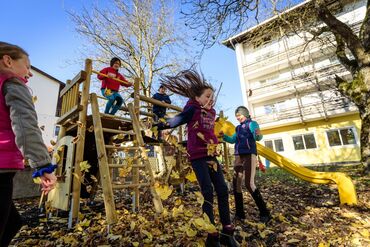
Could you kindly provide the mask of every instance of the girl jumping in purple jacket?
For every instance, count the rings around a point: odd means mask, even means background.
[[[206,242],[206,246],[220,246],[220,243],[229,246],[239,246],[233,237],[234,231],[234,227],[231,223],[230,216],[228,190],[223,174],[222,169],[216,158],[216,154],[210,154],[207,147],[211,144],[217,144],[218,140],[214,133],[215,115],[217,114],[213,108],[214,103],[213,98],[214,94],[214,90],[212,86],[204,80],[203,75],[191,69],[182,71],[175,76],[166,76],[161,78],[162,85],[171,91],[189,99],[182,112],[173,118],[167,119],[167,123],[159,123],[158,129],[174,128],[183,124],[187,124],[188,135],[187,144],[187,150],[192,167],[196,175],[204,200],[202,208],[209,218],[212,223],[215,225],[213,209],[213,194],[215,189],[217,195],[219,215],[223,228],[220,236],[218,232],[208,234]]]

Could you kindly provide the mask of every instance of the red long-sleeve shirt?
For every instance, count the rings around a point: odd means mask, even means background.
[[[129,85],[124,85],[117,81],[111,78],[104,77],[104,76],[99,75],[97,76],[99,80],[102,80],[102,84],[101,88],[107,88],[118,92],[120,85],[122,85],[126,87],[129,87]],[[127,82],[129,84],[130,84],[125,77],[112,67],[108,67],[101,70],[100,73],[107,75],[110,73],[111,74],[115,74],[117,79]]]

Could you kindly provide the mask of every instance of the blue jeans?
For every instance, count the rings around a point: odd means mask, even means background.
[[[124,101],[122,97],[118,92],[118,91],[111,90],[111,94],[109,95],[105,95],[106,88],[102,88],[101,91],[102,95],[106,98],[108,99],[104,113],[114,115],[121,107]]]
[[[228,190],[223,174],[222,169],[220,165],[215,157],[206,157],[190,161],[196,176],[201,189],[201,192],[204,198],[204,202],[202,206],[203,211],[207,214],[211,222],[215,224],[214,220],[213,205],[213,193],[215,188],[218,202],[218,208],[221,222],[223,226],[231,224],[230,215],[229,203]],[[217,171],[208,165],[207,161],[212,161],[217,163]]]

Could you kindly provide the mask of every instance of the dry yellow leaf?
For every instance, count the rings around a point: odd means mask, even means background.
[[[197,181],[197,179],[194,171],[192,169],[192,171],[188,173],[185,177],[188,181],[193,182]]]
[[[162,200],[164,200],[168,199],[168,197],[172,194],[173,188],[171,185],[170,187],[167,185],[162,186],[158,184],[155,185],[155,190],[159,196],[160,196]]]
[[[134,230],[136,225],[135,221],[131,221],[130,226],[130,230],[133,231]]]
[[[56,152],[54,152],[53,155],[54,161],[52,162],[56,164],[59,163],[60,159],[60,157],[58,153]]]
[[[91,167],[89,163],[87,162],[89,161],[83,161],[79,163],[81,172],[88,172]]]
[[[197,191],[193,193],[195,194],[197,198],[197,202],[201,205],[203,205],[204,201],[204,198],[202,194],[200,193],[202,192]]]
[[[364,237],[368,239],[369,239],[369,230],[365,229],[362,229],[362,230],[358,232]]]

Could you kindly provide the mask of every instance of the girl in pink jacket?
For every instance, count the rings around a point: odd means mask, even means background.
[[[54,186],[56,182],[56,178],[53,172],[56,166],[50,164],[51,160],[46,147],[42,139],[41,132],[38,126],[36,113],[30,92],[26,85],[28,78],[32,76],[28,55],[21,47],[0,41],[0,145],[0,246],[8,246],[10,242],[22,225],[21,218],[16,209],[12,200],[13,180],[16,171],[24,168],[24,160],[32,167],[36,169],[32,177],[40,177],[42,182],[42,190],[47,194]]]

